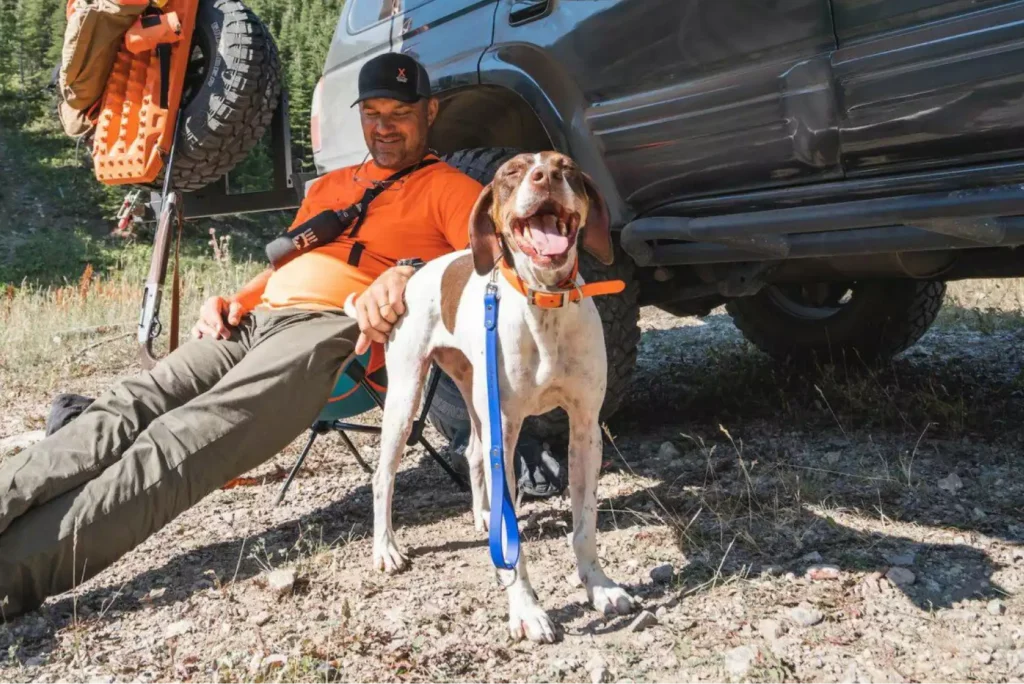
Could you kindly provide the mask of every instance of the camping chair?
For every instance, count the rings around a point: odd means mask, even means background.
[[[279,505],[317,437],[330,431],[336,431],[347,448],[365,472],[372,474],[373,470],[362,457],[359,451],[346,432],[356,432],[381,435],[381,427],[350,422],[346,421],[376,407],[383,410],[387,383],[383,346],[374,342],[365,354],[351,357],[340,372],[338,379],[327,403],[312,426],[307,443],[288,475],[273,504]],[[441,373],[439,368],[432,364],[425,395],[419,417],[414,423],[406,446],[421,445],[463,492],[468,490],[467,482],[432,446],[423,435],[427,416]]]

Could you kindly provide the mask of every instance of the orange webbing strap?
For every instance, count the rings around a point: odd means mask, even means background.
[[[568,286],[574,281],[577,271],[576,267],[568,280],[559,285],[562,289],[555,291],[536,290],[528,287],[513,269],[502,260],[499,267],[506,280],[515,289],[526,297],[529,303],[540,308],[560,308],[571,302],[578,302],[584,298],[596,296],[621,293],[625,288],[625,281],[618,280],[602,281],[591,283],[587,283],[582,286]]]
[[[199,0],[168,0],[162,9],[165,14],[175,13],[180,24],[180,33],[173,44],[163,43],[156,48],[133,54],[125,44],[121,45],[102,98],[93,145],[94,172],[98,181],[111,185],[151,183],[161,174],[165,156],[169,153],[190,54],[190,49]],[[161,52],[166,50],[170,48],[169,68],[164,79],[161,73]],[[161,90],[167,94],[166,108],[161,106]],[[160,40],[169,40],[166,35]]]

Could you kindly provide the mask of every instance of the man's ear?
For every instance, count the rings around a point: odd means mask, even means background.
[[[589,205],[587,221],[582,230],[582,245],[584,249],[605,265],[611,265],[614,260],[613,246],[610,233],[610,217],[606,202],[589,175],[581,172],[585,189],[589,200]]]
[[[492,183],[483,188],[474,206],[469,219],[470,241],[473,257],[475,271],[480,275],[486,275],[491,271],[501,256],[501,248],[492,214],[494,198]]]
[[[437,98],[431,97],[427,102],[427,123],[428,127],[433,125],[439,111],[439,102]]]

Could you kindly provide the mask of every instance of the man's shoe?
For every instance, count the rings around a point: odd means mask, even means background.
[[[516,448],[515,471],[518,491],[535,498],[545,498],[557,495],[564,491],[566,484],[562,474],[564,466],[555,458],[549,445],[528,436],[521,436]],[[470,432],[460,430],[454,434],[447,451],[450,463],[455,471],[469,479],[469,469],[465,454]]]

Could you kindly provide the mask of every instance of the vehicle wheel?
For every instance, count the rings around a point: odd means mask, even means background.
[[[639,287],[633,276],[634,262],[617,246],[612,266],[605,266],[585,253],[581,254],[580,271],[588,282],[613,279],[620,279],[627,283],[626,289],[620,295],[596,297],[594,301],[602,318],[608,362],[607,391],[601,414],[602,419],[609,417],[619,408],[635,367],[640,331],[638,326],[639,312],[638,298]],[[459,390],[447,376],[442,375],[429,412],[431,423],[450,440],[455,431],[468,429],[469,418]],[[461,170],[482,183],[488,183],[502,163],[520,151],[512,148],[483,148],[457,151],[444,158],[447,163]],[[564,442],[568,437],[568,419],[564,411],[558,409],[542,416],[531,417],[524,423],[524,431],[538,438]]]
[[[831,363],[847,358],[869,361],[889,358],[913,345],[929,328],[936,318],[944,298],[946,284],[939,281],[887,280],[838,284],[826,283],[811,285],[770,285],[754,296],[734,300],[727,305],[727,310],[746,339],[775,359],[799,361],[815,360],[821,363]]]
[[[258,18],[240,0],[200,0],[182,98],[184,118],[175,160],[173,185],[181,191],[196,190],[216,181],[242,161],[264,134],[272,119],[281,89],[280,65],[276,46],[268,30]],[[152,187],[161,187],[163,180],[162,171]]]

